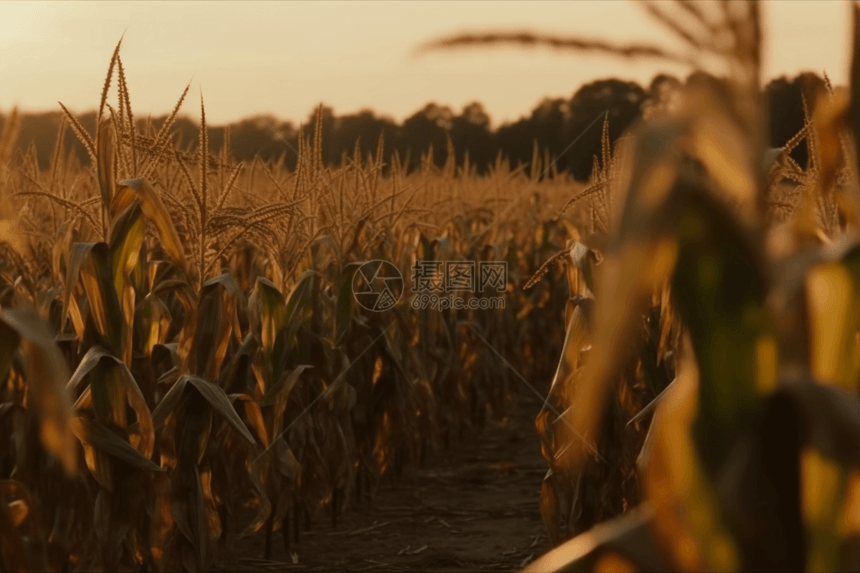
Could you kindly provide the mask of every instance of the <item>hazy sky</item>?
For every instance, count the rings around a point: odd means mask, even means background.
[[[425,41],[456,32],[493,30],[531,30],[569,34],[618,42],[655,40],[672,47],[665,32],[636,3],[621,1],[435,1],[313,2],[0,2],[0,112],[16,106],[25,111],[57,110],[59,100],[77,113],[95,108],[114,45],[127,28],[121,52],[136,116],[167,114],[190,79],[193,87],[183,111],[198,115],[199,92],[203,90],[209,122],[217,123],[265,113],[301,122],[321,100],[341,114],[368,108],[399,121],[432,100],[458,110],[475,99],[483,103],[496,124],[525,115],[545,96],[568,97],[584,82],[614,76],[646,84],[660,70],[684,76],[688,70],[667,67],[649,60],[619,61],[604,56],[561,53],[543,49],[500,48],[436,53],[414,59],[412,50]],[[849,2],[790,0],[765,2],[765,78],[808,70],[828,73],[835,83],[845,83],[848,75]]]

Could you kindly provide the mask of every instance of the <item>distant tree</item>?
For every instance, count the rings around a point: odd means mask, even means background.
[[[781,147],[804,127],[803,97],[806,96],[810,114],[813,110],[816,94],[825,88],[824,79],[813,73],[807,72],[801,74],[790,80],[784,76],[771,81],[764,88],[765,98],[768,108],[769,132],[769,142],[772,147]],[[808,164],[808,150],[806,142],[801,142],[791,153],[791,157],[800,165],[804,167]]]
[[[395,123],[388,119],[377,117],[372,111],[362,110],[356,114],[343,116],[338,118],[332,142],[332,152],[339,156],[344,153],[352,156],[357,140],[360,146],[362,158],[365,162],[371,154],[375,153],[380,135],[384,136],[384,152],[391,149],[393,144],[392,140],[397,127]]]
[[[26,151],[31,145],[35,146],[39,169],[47,169],[49,165],[52,151],[55,146],[61,119],[59,113],[53,113],[28,114],[22,115],[20,126],[19,145],[22,151]]]
[[[33,114],[22,114],[18,145],[21,150],[25,152],[31,145],[35,148],[37,160],[40,170],[49,168],[52,153],[56,143],[60,125],[63,120],[61,111]],[[90,165],[90,159],[84,147],[77,138],[72,129],[66,129],[64,139],[65,150],[74,154],[82,165]],[[90,134],[94,133],[96,116],[95,112],[89,112],[78,117],[81,124]]]
[[[538,104],[529,117],[500,127],[496,134],[497,150],[493,157],[500,151],[510,159],[513,165],[527,164],[531,161],[535,140],[543,148],[547,148],[554,157],[558,156],[564,149],[563,137],[571,118],[569,104],[567,100],[559,98],[546,98]],[[568,168],[568,158],[566,154],[558,158],[556,165],[559,170],[564,170]]]
[[[771,147],[781,147],[794,135],[802,129],[804,122],[804,116],[802,104],[802,90],[798,83],[785,77],[781,77],[769,82],[765,88],[765,97],[768,108],[769,143]],[[791,155],[793,159],[803,165],[807,162],[808,155],[805,144],[802,144],[792,151]]]
[[[503,155],[515,164],[528,162],[531,158],[530,150],[536,135],[536,131],[532,117],[527,117],[514,122],[502,125],[497,130],[494,138],[495,142],[493,160],[500,150]],[[554,154],[560,150],[554,148],[541,137],[537,139]]]
[[[602,120],[586,130],[591,123],[605,112],[609,114],[609,124],[610,140],[614,142],[641,114],[641,106],[646,96],[644,89],[635,82],[627,82],[616,79],[608,79],[593,82],[582,87],[574,94],[569,104],[571,119],[567,124],[562,137],[565,146],[581,136],[580,140],[566,154],[571,159],[570,170],[577,180],[586,180],[590,175],[593,164],[593,155],[600,155]]]
[[[176,118],[175,122],[171,129],[176,135],[174,140],[179,148],[186,151],[189,151],[195,148],[199,140],[199,124],[194,120],[186,116],[181,116]]]
[[[637,84],[614,79],[600,80],[584,85],[569,98],[544,98],[527,116],[493,129],[489,115],[479,102],[471,102],[456,115],[449,107],[430,102],[400,124],[366,109],[353,114],[337,115],[331,107],[322,106],[323,159],[328,164],[338,164],[345,154],[351,158],[358,140],[363,160],[376,151],[379,134],[384,134],[384,160],[389,164],[395,151],[412,170],[419,166],[420,158],[432,146],[434,163],[441,167],[446,160],[448,138],[453,144],[458,165],[462,164],[468,150],[471,165],[484,174],[500,153],[514,165],[530,163],[535,142],[549,152],[559,170],[569,170],[579,181],[589,178],[594,155],[599,155],[603,112],[609,111],[610,138],[614,141],[640,116],[648,116],[671,105],[672,95],[682,83],[675,77],[662,74],[654,78],[646,90]],[[288,169],[295,169],[298,127],[269,115],[231,123],[231,146],[234,159],[248,161],[258,156],[267,161],[276,161],[282,156]],[[806,73],[791,79],[783,77],[768,83],[763,94],[769,110],[769,138],[771,147],[781,146],[803,128],[803,93],[812,111],[816,95],[823,87],[823,80],[814,73]],[[40,114],[23,114],[19,146],[25,151],[31,144],[35,147],[40,168],[48,168],[61,120],[60,111]],[[198,138],[198,118],[179,116],[172,129],[181,149],[195,150]],[[89,165],[89,157],[71,129],[67,129],[64,138],[67,151],[76,155],[82,164]],[[210,149],[217,154],[223,142],[223,126],[210,126]],[[304,137],[313,140],[316,112],[314,108],[304,122]],[[807,147],[802,143],[792,153],[792,157],[803,167],[807,162]],[[95,133],[95,112],[78,116],[84,128]],[[167,118],[163,116],[150,120],[152,129],[158,130]],[[693,73],[684,82],[711,81],[700,74]],[[138,129],[144,130],[148,118],[137,117]],[[576,140],[567,153],[561,153]]]
[[[296,164],[296,158],[294,153],[290,152],[288,147],[281,138],[285,139],[295,148],[297,141],[296,130],[292,124],[279,122],[274,118],[270,116],[244,120],[231,126],[231,143],[232,153],[235,159],[241,161],[249,161],[259,155],[261,159],[268,161],[274,160],[286,152],[286,163],[289,168],[294,169]]]
[[[448,134],[453,125],[454,114],[450,108],[433,103],[429,103],[419,111],[405,120],[399,132],[397,149],[401,150],[401,157],[409,156],[409,170],[414,169],[420,165],[420,158],[432,145],[435,165],[441,165],[445,162]]]
[[[477,165],[479,172],[485,171],[486,167],[494,158],[496,151],[492,133],[490,129],[490,118],[480,103],[474,102],[465,106],[460,114],[452,119],[451,124],[450,135],[455,147],[457,164],[462,165],[468,151],[470,165]]]
[[[645,99],[642,103],[642,114],[643,118],[648,119],[657,115],[668,112],[676,102],[680,89],[683,85],[679,79],[673,76],[665,74],[658,74],[652,81],[647,90]]]

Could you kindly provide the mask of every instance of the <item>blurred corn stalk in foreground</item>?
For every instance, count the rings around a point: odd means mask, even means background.
[[[437,42],[433,47],[505,42],[534,43],[627,56],[646,56],[687,63],[700,71],[689,78],[672,110],[649,118],[633,130],[631,161],[609,236],[580,239],[551,262],[566,262],[569,279],[565,346],[546,406],[536,421],[549,468],[541,496],[541,510],[553,540],[577,535],[530,565],[527,571],[716,570],[846,571],[860,569],[860,395],[860,265],[858,149],[860,118],[860,8],[852,6],[855,35],[850,95],[829,85],[805,96],[807,124],[783,150],[769,150],[764,139],[766,120],[760,89],[761,19],[759,3],[640,3],[687,46],[686,56],[647,45],[621,47],[575,39],[530,35],[465,35]],[[798,166],[787,153],[804,140],[810,152],[810,165]]]

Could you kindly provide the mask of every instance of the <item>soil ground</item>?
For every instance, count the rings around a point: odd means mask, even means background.
[[[550,549],[550,543],[542,522],[538,506],[540,487],[547,468],[540,456],[534,420],[540,408],[539,399],[523,388],[515,414],[505,424],[489,424],[479,433],[467,435],[462,442],[452,441],[449,450],[430,454],[424,468],[407,473],[397,485],[380,485],[373,499],[357,506],[353,501],[344,510],[335,529],[327,515],[316,515],[311,530],[302,533],[300,544],[293,543],[289,554],[283,545],[279,531],[273,535],[271,559],[264,559],[265,537],[263,533],[237,542],[236,552],[220,560],[215,571],[375,571],[456,572],[481,570],[516,571]]]

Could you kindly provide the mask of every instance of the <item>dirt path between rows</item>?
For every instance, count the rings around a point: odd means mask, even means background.
[[[299,544],[291,544],[291,554],[282,546],[280,532],[274,535],[271,560],[263,559],[265,540],[263,534],[237,542],[237,552],[221,559],[215,571],[377,571],[456,572],[482,570],[516,571],[548,550],[550,545],[538,508],[540,487],[546,468],[540,456],[533,420],[541,407],[538,399],[523,388],[516,413],[504,424],[489,425],[479,433],[466,436],[463,442],[454,441],[447,450],[429,455],[425,468],[408,473],[398,485],[380,485],[373,500],[359,505],[351,503],[346,507],[335,530],[327,516],[317,515],[310,530],[303,533]]]

